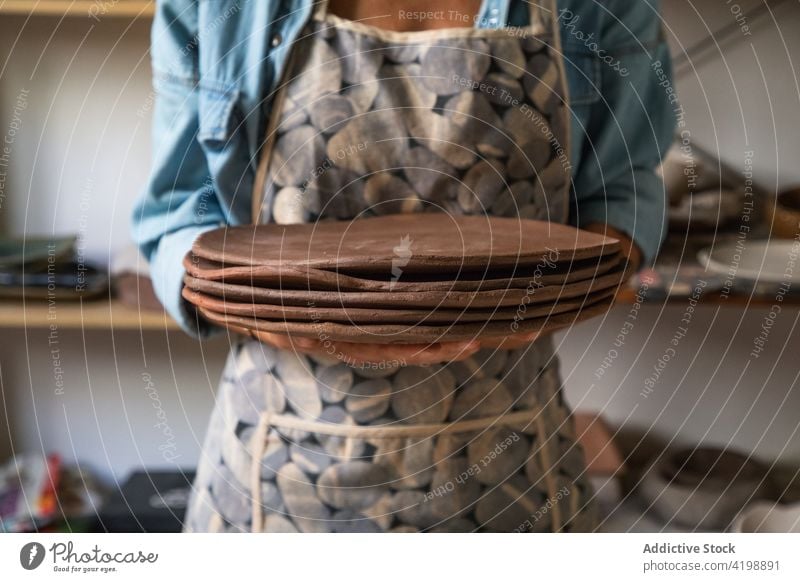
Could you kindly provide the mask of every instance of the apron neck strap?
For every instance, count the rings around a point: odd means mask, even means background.
[[[527,0],[529,11],[529,26],[537,30],[542,30],[546,22],[545,13],[551,13],[551,17],[555,17],[556,3],[551,0]]]
[[[316,0],[315,5],[314,3],[313,18],[314,20],[321,21],[327,16],[329,6],[329,0]]]

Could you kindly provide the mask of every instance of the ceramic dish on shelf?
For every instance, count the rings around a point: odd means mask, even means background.
[[[206,280],[283,289],[391,292],[499,290],[509,288],[525,288],[532,284],[536,286],[576,282],[604,275],[619,265],[621,258],[620,254],[563,263],[543,263],[532,268],[521,268],[510,271],[488,271],[447,273],[434,273],[424,279],[414,278],[403,273],[401,277],[382,279],[352,276],[325,269],[264,266],[243,266],[225,267],[220,263],[189,254],[184,258],[183,265],[190,276]]]
[[[778,289],[782,285],[786,285],[795,290],[800,279],[800,273],[797,268],[792,268],[792,263],[797,261],[800,250],[800,242],[784,240],[751,240],[741,245],[735,241],[703,249],[698,254],[698,260],[708,271],[723,277],[733,277],[734,286],[761,293],[768,293]]]
[[[757,461],[746,455],[727,450],[711,448],[697,448],[666,452],[653,461],[645,471],[638,486],[638,492],[645,501],[663,520],[694,529],[720,531],[728,527],[734,516],[749,503],[767,497],[770,492],[771,482],[766,479],[767,470]]]
[[[252,304],[285,305],[307,307],[367,307],[393,309],[421,308],[490,308],[542,304],[583,297],[593,292],[618,288],[624,273],[619,269],[603,276],[567,284],[545,286],[529,289],[507,289],[483,291],[432,291],[404,292],[320,291],[296,289],[292,290],[265,288],[203,280],[188,275],[184,277],[184,285],[193,291],[219,297],[227,301],[244,302]]]
[[[715,168],[710,161],[686,155],[681,149],[680,145],[676,142],[670,148],[656,172],[662,177],[671,207],[679,204],[684,196],[695,192],[719,187],[721,181],[719,175],[719,168]]]
[[[742,533],[800,533],[800,503],[784,505],[761,501],[750,505],[737,516],[731,527],[731,532]]]
[[[544,260],[557,261],[580,260],[616,254],[620,248],[618,240],[565,225],[525,219],[479,216],[456,216],[438,213],[394,215],[348,221],[323,221],[318,223],[285,225],[271,224],[219,228],[202,234],[194,241],[192,252],[197,256],[231,266],[237,265],[327,269],[350,275],[368,273],[387,275],[399,268],[407,275],[466,270],[529,268]]]

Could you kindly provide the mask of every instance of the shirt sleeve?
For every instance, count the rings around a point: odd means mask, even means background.
[[[198,141],[197,46],[197,4],[192,0],[160,0],[157,5],[152,32],[151,56],[153,69],[153,116],[152,137],[154,150],[150,177],[132,215],[132,234],[142,253],[149,261],[154,290],[167,311],[187,333],[195,337],[204,337],[220,330],[198,317],[195,309],[180,296],[185,272],[181,262],[197,236],[203,232],[224,225],[226,221],[216,194],[204,154]]]
[[[599,88],[602,97],[592,108],[585,128],[580,128],[585,135],[581,167],[574,177],[573,202],[571,206],[571,221],[579,227],[594,223],[605,223],[629,235],[643,253],[643,265],[653,261],[666,234],[666,197],[662,181],[655,171],[670,145],[675,123],[670,55],[663,37],[657,3],[653,0],[641,1],[615,0],[603,3],[603,21],[599,43],[593,45],[601,72]]]

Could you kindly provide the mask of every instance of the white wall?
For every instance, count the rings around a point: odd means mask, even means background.
[[[800,37],[800,6],[794,1],[783,2],[757,19],[738,21],[749,28],[749,36],[738,27],[731,36],[723,38],[718,33],[723,27],[737,22],[731,7],[739,6],[744,14],[758,5],[776,5],[775,0],[738,0],[731,2],[716,0],[664,0],[664,15],[673,54],[677,57],[708,33],[715,33],[718,45],[698,54],[688,67],[679,68],[676,86],[686,112],[686,121],[693,143],[720,159],[736,173],[744,171],[745,151],[752,151],[754,180],[765,190],[774,192],[800,183],[800,165],[796,162],[800,151]]]
[[[60,391],[47,330],[3,331],[3,347],[0,357],[3,385],[3,400],[7,406],[13,441],[8,449],[21,452],[58,452],[66,460],[79,459],[97,474],[107,479],[118,478],[139,467],[160,468],[195,466],[228,346],[224,338],[201,344],[179,333],[89,331],[59,329],[57,358],[65,387]]]
[[[88,18],[33,18],[26,22],[22,17],[0,17],[0,131],[6,135],[16,111],[22,128],[12,141],[4,203],[0,209],[0,227],[14,235],[81,234],[86,246],[86,258],[106,264],[109,254],[129,242],[131,207],[146,178],[150,159],[148,97],[150,93],[149,42],[149,21],[103,20],[96,22]],[[20,99],[26,103],[24,110],[16,106]]]
[[[638,434],[648,434],[679,446],[703,443],[736,448],[770,460],[779,459],[785,462],[800,462],[800,393],[797,388],[800,368],[795,344],[799,335],[797,309],[784,311],[771,328],[765,350],[756,358],[749,356],[770,308],[751,308],[746,311],[730,306],[701,306],[691,317],[687,335],[679,340],[673,357],[669,349],[689,303],[667,305],[644,305],[634,321],[627,318],[631,306],[617,306],[605,320],[589,321],[559,335],[559,351],[569,401],[579,409],[601,412],[614,425]],[[634,322],[621,347],[614,343],[628,320]],[[657,378],[651,391],[646,389],[646,379]],[[666,354],[670,360],[664,367],[658,363]],[[601,373],[605,358],[612,363]],[[657,376],[654,367],[663,368]]]

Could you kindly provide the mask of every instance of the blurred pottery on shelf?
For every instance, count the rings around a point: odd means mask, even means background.
[[[614,442],[611,429],[600,416],[584,413],[576,413],[575,418],[575,431],[579,442],[582,446],[587,468],[587,474],[594,476],[611,476],[624,474],[625,470],[624,462],[620,451]]]
[[[706,294],[717,291],[722,288],[724,280],[720,277],[712,275],[704,268],[691,264],[687,261],[683,264],[676,264],[656,265],[655,267],[642,269],[629,280],[629,286],[638,292],[639,289],[647,289],[647,293],[642,295],[647,300],[657,300],[672,297],[689,297],[693,295]]]
[[[720,184],[719,176],[705,163],[683,153],[676,143],[669,151],[657,171],[663,179],[671,207],[678,205],[686,195],[708,189],[717,188]]]
[[[767,479],[767,470],[758,462],[740,453],[710,448],[698,448],[666,452],[654,461],[646,470],[639,485],[639,494],[657,515],[668,523],[672,522],[694,529],[714,531],[723,531],[729,526],[732,519],[749,503],[769,496],[771,484]]]
[[[120,302],[134,309],[158,312],[163,312],[163,308],[155,293],[150,277],[136,273],[127,272],[119,275],[113,280],[114,291],[117,298]]]
[[[767,222],[772,218],[772,223],[770,231],[772,236],[776,238],[795,239],[800,233],[800,186],[780,193],[771,203],[772,208],[768,210],[766,217]]]
[[[25,266],[29,270],[48,265],[48,260],[52,262],[67,260],[74,254],[77,236],[69,236],[55,238],[30,237],[25,239],[7,238],[0,238],[0,267],[5,268]]]
[[[741,512],[734,521],[731,527],[731,532],[742,533],[800,533],[800,503],[788,505],[774,504],[767,502],[759,502],[751,505]]]
[[[613,512],[623,500],[623,493],[621,478],[627,473],[623,457],[613,438],[613,433],[602,417],[588,413],[576,413],[574,416],[576,437],[583,450],[586,467],[586,472],[593,489],[593,498],[603,515],[607,515]]]

